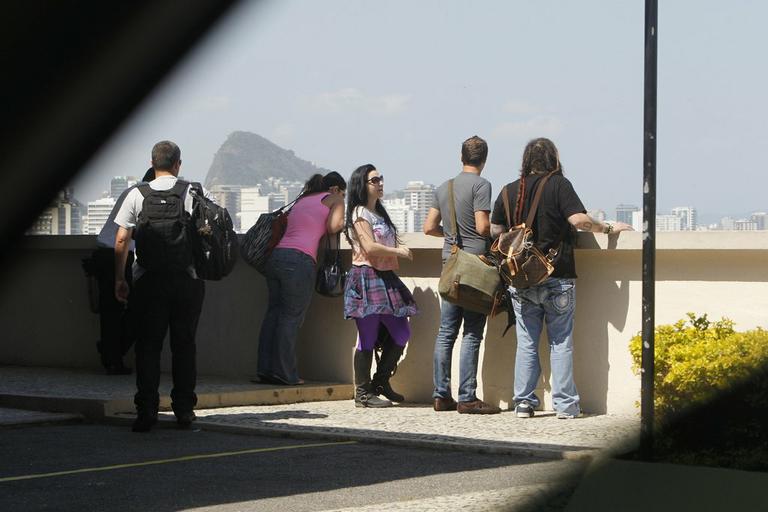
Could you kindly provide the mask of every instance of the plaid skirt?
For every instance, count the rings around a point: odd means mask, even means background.
[[[344,295],[344,319],[361,318],[374,314],[387,314],[399,317],[408,317],[418,314],[418,308],[410,291],[393,271],[378,271],[369,266],[357,266],[353,265],[346,276]]]

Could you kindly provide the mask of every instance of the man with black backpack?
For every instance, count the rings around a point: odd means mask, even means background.
[[[193,228],[192,214],[195,203],[194,192],[190,192],[191,184],[177,178],[181,164],[180,151],[175,142],[161,141],[152,148],[152,162],[156,177],[151,183],[139,185],[128,194],[115,219],[119,227],[115,244],[115,296],[119,301],[126,302],[129,292],[128,283],[120,277],[125,275],[126,259],[131,238],[135,239],[137,260],[134,269],[133,299],[137,310],[138,332],[135,349],[136,359],[137,392],[134,400],[138,415],[133,425],[133,432],[148,432],[156,422],[159,403],[160,356],[166,332],[170,329],[170,342],[172,353],[173,388],[171,392],[172,406],[179,427],[187,428],[196,419],[193,409],[198,399],[195,393],[196,377],[196,352],[195,337],[204,297],[204,282],[199,279],[194,265],[195,261],[196,232]],[[203,195],[210,200],[210,194],[203,190]]]

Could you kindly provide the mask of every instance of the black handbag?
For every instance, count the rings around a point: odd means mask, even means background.
[[[330,237],[326,236],[325,250],[319,267],[317,273],[315,285],[316,292],[323,296],[332,297],[337,297],[343,295],[346,272],[342,269],[341,254],[339,249],[340,245],[340,233],[336,234],[336,245],[335,249],[331,249]]]
[[[247,263],[263,274],[267,260],[275,246],[279,243],[285,232],[290,209],[301,197],[301,195],[291,202],[273,212],[261,214],[255,224],[244,235],[240,243],[241,256]]]

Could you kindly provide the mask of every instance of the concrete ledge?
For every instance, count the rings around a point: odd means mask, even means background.
[[[768,250],[768,230],[763,231],[698,231],[656,232],[656,250]],[[642,232],[625,232],[610,236],[580,231],[577,235],[577,250],[642,250]],[[48,250],[88,250],[96,247],[96,235],[41,235],[24,237],[21,249]],[[402,233],[402,241],[412,249],[442,249],[443,239],[418,233]],[[342,236],[342,249],[350,249],[346,241]]]
[[[135,390],[135,376],[112,376],[81,370],[7,366],[0,368],[0,406],[28,410],[80,414],[89,419],[98,420],[108,415],[134,411],[133,397]],[[288,404],[330,400],[350,400],[354,394],[352,384],[309,381],[301,386],[279,386],[251,383],[246,380],[202,375],[198,377],[197,393],[198,399],[197,409],[213,409],[223,407]],[[170,375],[162,374],[160,389],[160,410],[170,410]]]

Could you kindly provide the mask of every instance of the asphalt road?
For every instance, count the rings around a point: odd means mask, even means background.
[[[170,511],[209,508],[216,510],[311,511],[358,507],[473,493],[473,501],[482,501],[483,493],[563,480],[566,484],[584,469],[584,463],[564,461],[546,461],[534,458],[406,448],[350,442],[325,442],[231,434],[195,430],[183,431],[164,425],[147,434],[134,434],[125,426],[81,424],[40,426],[0,430],[0,511],[74,510],[141,511]]]

